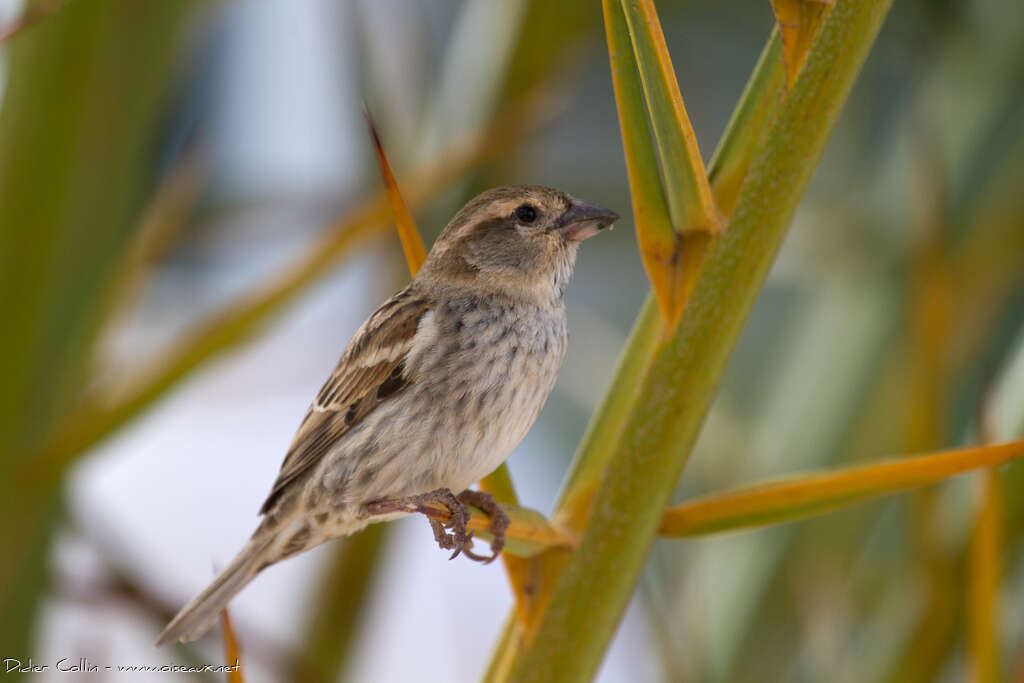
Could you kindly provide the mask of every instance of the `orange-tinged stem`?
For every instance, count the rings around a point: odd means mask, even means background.
[[[1024,440],[1007,444],[942,451],[829,473],[813,474],[778,482],[757,485],[730,492],[709,495],[666,509],[658,531],[667,536],[691,536],[791,521],[830,511],[876,497],[922,487],[971,470],[996,466],[1024,456]]]
[[[426,259],[426,251],[421,236],[402,196],[384,150],[378,132],[368,111],[364,105],[363,112],[371,137],[384,182],[399,236],[410,271],[414,276]]]
[[[968,552],[967,589],[967,623],[968,657],[974,683],[995,683],[1001,679],[1000,670],[998,596],[1002,570],[1003,502],[1000,473],[993,467],[983,472],[980,479],[979,504]],[[992,411],[993,395],[989,384],[982,393],[978,418],[978,431],[982,442],[989,443],[995,440]]]
[[[505,535],[511,552],[520,558],[531,556],[543,550],[551,548],[572,548],[575,544],[575,539],[552,526],[541,513],[530,509],[508,504],[502,504],[503,511],[508,515],[510,523]],[[467,529],[478,535],[488,535],[490,520],[488,516],[475,508],[469,507],[470,517],[467,523]],[[428,503],[423,505],[425,515],[447,524],[450,519],[450,511],[441,503]]]
[[[693,231],[717,234],[721,229],[721,219],[716,206],[694,132],[687,114],[655,6],[652,0],[623,0],[621,4],[629,30],[649,112],[661,159],[667,199],[675,230],[683,235]]]
[[[227,679],[229,683],[244,683],[244,677],[241,669],[240,658],[240,651],[235,633],[227,609],[223,609],[220,615],[223,637],[223,647],[225,663],[229,669],[227,672]]]
[[[833,0],[772,0],[772,5],[783,43],[786,72],[787,89],[793,84],[802,66],[814,37],[828,8],[833,4]]]
[[[681,309],[679,299],[680,281],[678,265],[679,239],[673,228],[669,207],[661,179],[658,161],[650,131],[639,71],[622,8],[616,0],[603,0],[602,4],[611,71],[630,190],[635,227],[641,257],[664,320],[675,321]]]
[[[969,658],[973,682],[978,683],[995,683],[1000,680],[1000,657],[998,643],[998,595],[1001,572],[1002,498],[999,471],[988,469],[982,473],[980,504],[969,551],[967,588],[968,596],[968,632]]]

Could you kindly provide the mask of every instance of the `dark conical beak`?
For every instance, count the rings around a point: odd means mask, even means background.
[[[620,217],[614,211],[592,204],[573,199],[570,206],[557,221],[555,229],[568,241],[580,242],[596,234],[601,230],[613,224]]]

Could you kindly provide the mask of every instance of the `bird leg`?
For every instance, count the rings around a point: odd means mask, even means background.
[[[468,548],[472,545],[473,532],[467,532],[466,525],[469,514],[464,504],[446,487],[425,493],[402,498],[374,501],[365,505],[365,511],[369,516],[373,516],[398,512],[417,512],[427,516],[434,534],[434,538],[442,549],[453,549],[454,552],[449,559],[455,559],[461,552],[474,559],[472,553]],[[443,523],[432,516],[433,510],[429,507],[430,503],[441,504],[450,511],[450,521]],[[447,527],[451,529],[451,533],[446,532]]]
[[[490,520],[489,531],[493,537],[491,544],[491,556],[485,556],[477,555],[467,547],[462,549],[463,554],[471,559],[486,564],[491,562],[499,556],[505,544],[505,533],[510,523],[508,516],[495,500],[491,494],[482,491],[466,490],[458,495],[458,500],[465,505],[470,505],[479,508],[488,514]]]

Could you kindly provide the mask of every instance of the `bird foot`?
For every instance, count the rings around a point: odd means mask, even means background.
[[[447,488],[441,488],[430,492],[404,498],[380,500],[369,503],[364,507],[370,516],[398,512],[417,512],[427,516],[437,542],[442,549],[455,550],[449,559],[453,559],[472,545],[472,532],[467,531],[466,524],[470,515],[464,504]],[[450,519],[443,523],[432,516],[431,503],[440,504],[447,508],[450,514]]]
[[[454,550],[449,560],[462,554],[470,559],[486,564],[498,557],[504,545],[504,533],[509,523],[508,517],[488,493],[466,490],[456,497],[447,487],[422,494],[396,499],[389,499],[371,502],[365,506],[366,513],[371,516],[400,512],[417,512],[426,515],[433,531],[435,540],[442,549]],[[489,514],[491,521],[489,529],[493,536],[490,556],[481,556],[472,551],[473,532],[466,529],[469,515],[466,505],[472,505],[481,509]],[[428,504],[440,504],[448,509],[451,518],[446,522],[441,522],[432,515],[436,513]]]
[[[486,564],[491,562],[500,555],[505,543],[505,533],[510,523],[508,516],[495,500],[491,494],[482,491],[466,490],[459,494],[458,499],[463,505],[471,505],[480,509],[487,513],[490,520],[489,531],[493,537],[491,544],[491,556],[478,555],[468,548],[463,548],[463,553],[471,559]]]

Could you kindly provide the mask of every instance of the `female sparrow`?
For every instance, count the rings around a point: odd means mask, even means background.
[[[156,644],[202,637],[231,598],[266,567],[334,538],[354,533],[369,524],[416,512],[425,502],[440,501],[452,511],[451,535],[437,521],[431,520],[439,545],[488,562],[500,553],[507,519],[489,495],[466,489],[502,464],[532,426],[553,386],[567,348],[567,327],[563,293],[574,266],[578,244],[619,218],[615,212],[577,200],[557,190],[539,186],[510,186],[489,190],[470,201],[443,230],[414,280],[371,315],[357,332],[300,425],[270,493],[260,511],[264,517],[251,539],[216,579],[169,623]],[[492,556],[480,557],[471,552],[471,535],[465,532],[466,502],[491,513]]]

